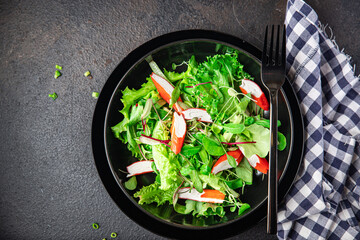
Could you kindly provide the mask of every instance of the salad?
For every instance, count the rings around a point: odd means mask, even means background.
[[[246,185],[252,185],[254,171],[266,175],[270,164],[266,160],[270,147],[270,121],[263,117],[263,112],[269,110],[269,104],[263,92],[250,75],[243,70],[243,65],[238,62],[238,51],[227,51],[226,53],[207,57],[205,61],[199,63],[193,55],[189,60],[178,65],[173,62],[171,70],[161,69],[150,56],[147,60],[152,72],[140,89],[125,89],[122,93],[123,108],[121,112],[125,118],[112,128],[113,134],[125,144],[137,160],[127,167],[127,177],[130,179],[125,182],[125,187],[135,192],[133,196],[137,199],[139,204],[172,205],[175,211],[182,214],[191,214],[196,217],[218,216],[223,218],[227,211],[236,212],[240,215],[250,209],[250,205],[240,200]],[[137,188],[136,175],[149,174],[157,174],[153,184]],[[283,150],[286,146],[285,136],[278,132],[278,150]]]

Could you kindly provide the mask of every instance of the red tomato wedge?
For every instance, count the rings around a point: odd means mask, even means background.
[[[209,115],[205,109],[195,108],[189,108],[187,109],[182,111],[182,115],[183,114],[185,119],[188,120],[190,120],[194,118],[197,118],[199,121],[204,122],[212,123],[213,122],[210,115]]]
[[[157,90],[162,98],[168,103],[170,103],[172,93],[174,89],[174,86],[168,81],[164,78],[154,73],[153,72],[150,76]],[[177,103],[173,104],[173,108],[178,112],[181,113],[183,109],[177,104],[175,104]],[[179,97],[178,101],[182,101],[180,97]]]
[[[151,166],[154,161],[148,160],[150,161],[138,161],[128,166],[127,165],[127,170],[129,174],[126,176],[129,177],[136,175],[144,174],[146,173],[153,172],[153,170]]]
[[[225,194],[217,190],[209,189],[204,189],[202,193],[200,193],[195,189],[191,189],[191,191],[189,187],[183,187],[185,188],[180,188],[178,192],[179,199],[187,199],[201,202],[218,203],[223,203],[223,202],[225,198]]]
[[[180,153],[181,149],[183,145],[186,133],[186,123],[184,118],[183,115],[180,115],[176,112],[174,112],[172,121],[172,125],[170,130],[171,136],[171,150],[176,154]]]
[[[228,162],[227,159],[227,155],[225,154],[221,156],[214,165],[211,171],[214,174],[216,174],[224,170],[232,168]],[[242,152],[238,149],[236,150],[227,152],[227,154],[235,158],[237,165],[240,163],[243,158],[243,156]]]
[[[240,86],[242,93],[246,94],[250,93],[252,97],[256,102],[257,105],[264,110],[269,110],[269,104],[267,99],[265,95],[259,86],[253,81],[245,79],[244,80],[243,78],[242,83]]]

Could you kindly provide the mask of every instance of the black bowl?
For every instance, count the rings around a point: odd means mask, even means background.
[[[261,64],[259,60],[261,53],[257,48],[244,41],[232,36],[216,32],[200,30],[188,30],[167,34],[154,39],[142,45],[129,54],[117,67],[107,81],[100,95],[94,114],[92,130],[92,144],[95,161],[99,174],[108,192],[123,212],[138,224],[157,234],[173,238],[223,238],[231,236],[248,229],[266,216],[267,188],[267,177],[262,175],[254,175],[253,185],[247,186],[241,200],[251,205],[251,210],[239,217],[234,213],[228,212],[224,218],[211,217],[207,218],[196,218],[190,215],[181,215],[172,210],[172,206],[160,206],[152,205],[140,206],[132,196],[134,192],[125,189],[123,184],[127,175],[118,170],[123,170],[135,160],[125,145],[115,138],[110,128],[122,120],[123,116],[119,111],[123,106],[121,102],[121,92],[125,87],[138,88],[152,72],[145,59],[150,54],[160,67],[170,69],[173,62],[180,63],[194,55],[198,61],[205,60],[206,56],[223,53],[228,47],[240,51],[239,60],[244,66],[244,70],[252,75],[257,83],[266,91],[261,82],[260,78]],[[279,97],[279,120],[283,123],[279,129],[287,138],[287,146],[285,150],[279,153],[279,171],[281,175],[279,182],[279,202],[284,198],[294,179],[302,159],[303,145],[303,123],[298,103],[290,83],[286,81]],[[154,180],[154,174],[147,174],[137,177],[139,186],[151,184]]]

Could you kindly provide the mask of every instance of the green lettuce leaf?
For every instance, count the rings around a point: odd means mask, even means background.
[[[246,182],[246,184],[251,185],[253,180],[253,169],[250,165],[248,161],[246,159],[242,159],[242,160],[236,168],[235,167],[236,174],[238,177]]]
[[[202,137],[202,142],[205,149],[210,155],[215,156],[221,156],[226,153],[225,152],[221,145],[217,140],[211,139],[211,138],[204,135],[203,139]]]
[[[112,127],[111,128],[113,132],[115,137],[123,141],[124,143],[125,139],[122,138],[121,133],[126,131],[127,129],[127,124],[129,120],[125,118],[123,120],[116,125]]]
[[[225,193],[225,188],[219,176],[213,174],[205,175],[201,175],[203,174],[199,175],[200,179],[205,183],[211,187],[224,193]]]
[[[285,149],[287,144],[286,142],[286,138],[282,133],[278,132],[278,150],[281,151]]]
[[[152,91],[156,89],[150,77],[148,77],[146,83],[142,84],[141,88],[137,90],[126,87],[124,91],[122,91],[122,98],[121,100],[124,106],[124,108],[120,111],[124,116],[125,118],[129,119],[129,113],[130,107],[136,103],[140,98],[142,98],[147,95]]]
[[[192,212],[192,216],[193,215],[197,217],[205,217],[217,215],[217,216],[222,217],[225,215],[225,212],[222,206],[217,204],[212,203],[198,202],[191,200],[186,200],[186,209],[183,213],[187,214]]]
[[[135,198],[139,198],[139,202],[137,202],[141,205],[144,204],[157,203],[158,206],[168,202],[169,202],[171,205],[173,200],[172,200],[174,192],[176,191],[177,187],[178,186],[174,185],[170,188],[168,190],[164,190],[160,188],[160,184],[156,182],[154,183],[143,187],[137,192],[134,195]]]
[[[168,152],[168,147],[162,144],[152,146],[153,159],[160,174],[161,178],[161,184],[160,189],[165,190],[169,189],[178,181],[177,172],[178,172],[176,162],[175,164],[176,159],[173,154]],[[164,140],[169,140],[169,131],[165,129],[162,123],[158,121],[155,126],[153,133],[153,137],[157,139]]]
[[[252,141],[255,141],[256,143],[237,145],[242,148],[243,153],[246,158],[250,158],[252,155],[256,154],[260,157],[266,157],[269,151],[270,147],[270,133],[269,129],[266,128],[256,124],[253,124],[245,128],[251,133],[252,137]],[[239,134],[237,141],[247,141],[247,139]]]
[[[139,121],[141,120],[141,116],[143,112],[144,108],[142,105],[138,104],[137,106],[133,106],[131,110],[130,118],[128,124],[129,125],[133,125]]]

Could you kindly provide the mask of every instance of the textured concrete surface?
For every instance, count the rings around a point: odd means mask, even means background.
[[[96,101],[91,96],[92,91],[100,91],[107,78],[115,67],[131,50],[150,39],[168,32],[185,29],[210,29],[232,34],[250,42],[260,48],[264,24],[279,21],[284,13],[285,1],[267,0],[242,0],[223,1],[215,0],[189,1],[185,0],[169,1],[154,0],[136,1],[83,1],[43,1],[37,0],[19,1],[0,1],[0,184],[0,239],[96,239],[109,238],[112,231],[119,233],[118,239],[160,239],[160,237],[138,226],[124,215],[110,199],[99,178],[93,160],[90,140],[92,116]],[[310,4],[317,10],[321,21],[331,26],[338,45],[353,57],[353,64],[360,63],[360,3],[356,0],[328,0],[325,7],[323,1],[309,0]],[[246,232],[231,239],[273,239],[266,235],[266,223],[262,222]],[[62,76],[54,80],[55,63],[63,66]],[[91,80],[86,78],[82,74],[89,69],[95,77]],[[102,226],[97,231],[91,228],[91,222],[97,222]],[[59,95],[55,102],[47,96],[54,91]]]

